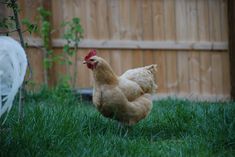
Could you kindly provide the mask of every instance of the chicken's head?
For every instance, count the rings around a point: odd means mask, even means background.
[[[95,58],[97,58],[96,53],[97,55],[96,50],[90,50],[90,53],[89,51],[88,55],[85,56],[83,64],[86,64],[88,68],[93,70],[94,69],[95,69],[98,63],[98,60]]]

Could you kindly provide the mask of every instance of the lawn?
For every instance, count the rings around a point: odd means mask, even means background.
[[[175,156],[235,156],[235,102],[230,102],[222,103],[196,102],[174,99],[168,99],[154,102],[153,110],[148,117],[134,126],[124,126],[114,121],[102,117],[93,106],[88,103],[81,103],[78,99],[65,89],[59,88],[52,91],[44,90],[37,94],[28,94],[25,101],[25,117],[22,123],[17,123],[17,102],[10,113],[6,122],[1,128],[0,141],[0,157],[17,157],[15,156],[29,157],[40,156],[38,157],[57,156],[72,156],[76,157],[89,156],[106,156],[111,157],[119,156],[123,157],[128,156],[140,157],[151,156]]]

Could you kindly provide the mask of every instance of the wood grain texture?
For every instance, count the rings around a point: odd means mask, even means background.
[[[130,25],[130,0],[121,0],[119,1],[120,5],[119,9],[120,15],[120,21],[119,25],[120,29],[120,35],[121,39],[129,39],[131,38]],[[121,57],[122,59],[120,60],[122,65],[121,68],[122,73],[129,69],[131,69],[133,67],[132,64],[132,52],[130,50],[126,50],[121,53]]]
[[[119,1],[114,0],[110,0],[106,2],[108,2],[108,15],[109,13],[108,21],[108,25],[110,33],[110,38],[113,39],[120,39],[120,29],[119,25],[120,21],[120,15],[119,8],[120,6]]]
[[[143,62],[143,52],[139,50],[134,50],[136,51],[132,50],[132,55],[133,61],[132,62],[133,68],[135,68],[140,67],[144,65]]]
[[[182,96],[186,95],[190,92],[189,79],[189,58],[190,52],[186,51],[178,51],[177,54],[177,67],[178,71],[177,75],[179,82],[179,95],[183,95]],[[176,4],[176,40],[179,41],[179,42],[187,39],[187,29],[188,29],[186,24],[187,20],[186,3],[186,1],[184,0],[178,0]]]
[[[191,51],[190,53],[189,60],[189,79],[190,91],[193,96],[195,95],[195,96],[199,95],[200,91],[200,58],[199,53],[195,51]],[[191,1],[186,1],[186,12],[187,30],[187,39],[191,41],[197,41],[198,39],[198,20],[197,16],[198,14],[197,5],[197,1],[195,0],[189,0]]]
[[[89,26],[89,23],[87,23],[87,16],[86,5],[86,1],[82,0],[77,0],[75,1],[74,2],[75,12],[75,16],[79,18],[80,18],[80,20],[81,24],[84,29],[84,33],[83,31],[84,35],[84,38],[88,38],[87,30],[85,30],[87,27],[88,24]]]
[[[177,74],[178,73],[177,68],[177,54],[173,51],[167,51],[165,55],[166,55],[166,70],[167,86],[167,90],[169,94],[176,95],[178,92],[178,88],[179,84]]]
[[[220,53],[213,53],[212,56],[212,93],[218,96],[224,95],[223,94],[223,75],[222,62],[222,58]]]
[[[164,3],[164,25],[165,31],[164,29],[165,36],[165,40],[175,40],[176,38],[176,31],[175,26],[176,22],[175,15],[175,5],[176,1],[174,0],[165,0]]]
[[[81,48],[90,48],[111,49],[118,49],[122,50],[126,49],[145,50],[167,50],[178,51],[176,50],[199,51],[205,50],[210,51],[226,51],[228,47],[228,43],[226,42],[209,42],[201,41],[197,42],[179,41],[149,41],[129,40],[101,40],[97,40],[85,39],[80,41],[79,46]],[[28,45],[33,47],[38,46],[42,46],[43,44],[42,40],[38,38],[33,38],[29,37],[24,39],[28,42]],[[57,48],[61,48],[66,42],[66,40],[62,39],[53,39],[52,42],[53,46]],[[70,47],[74,47],[74,43],[72,41]]]
[[[161,51],[156,51],[158,52],[154,52],[154,63],[156,63],[158,65],[157,70],[158,68],[156,75],[156,81],[158,86],[157,93],[167,93],[167,78],[166,61],[166,57],[165,52]]]
[[[30,60],[31,65],[33,73],[32,74],[32,78],[31,82],[32,82],[35,88],[37,88],[41,85],[44,84],[43,71],[43,55],[41,51],[39,50],[41,49],[33,48],[28,48],[27,51],[27,56]]]
[[[210,95],[212,91],[212,77],[211,72],[212,74],[211,59],[211,53],[207,51],[201,51],[200,54],[200,91],[202,95]],[[201,41],[209,41],[210,39],[210,30],[209,32],[210,27],[209,14],[209,2],[204,0],[199,0],[197,1],[198,15],[198,40]]]
[[[153,26],[152,17],[153,19],[152,14],[152,1],[148,0],[150,1],[141,1],[142,3],[142,9],[141,7],[142,13],[142,20],[143,36],[143,40],[152,40],[153,38]]]
[[[98,0],[96,6],[97,4],[97,25],[94,26],[97,26],[98,34],[98,38],[101,39],[109,39],[110,34],[108,26],[108,15],[107,0]]]
[[[95,0],[86,0],[86,17],[87,23],[86,27],[87,37],[89,39],[97,39],[98,37],[97,22],[98,24],[97,19],[97,1]]]
[[[134,40],[142,40],[142,20],[141,18],[142,14],[141,5],[141,1],[137,0],[130,0],[130,25],[131,39]]]
[[[209,0],[209,14],[211,30],[210,39],[214,41],[222,41],[221,24],[220,25],[221,19],[221,12],[220,1],[215,1]],[[222,67],[222,55],[215,52],[215,53],[212,54],[212,61],[211,59],[212,67],[212,93],[216,95],[222,95],[223,91],[223,79],[222,74],[223,76]],[[217,10],[216,12],[214,11]]]
[[[84,30],[84,39],[80,44],[79,57],[83,58],[87,53],[89,49],[98,49],[98,54],[106,59],[111,65],[116,73],[119,74],[130,68],[138,67],[153,63],[158,64],[158,72],[156,76],[159,88],[158,95],[164,94],[191,97],[209,97],[214,96],[225,97],[229,97],[230,89],[230,68],[232,60],[227,53],[228,49],[228,24],[227,16],[231,18],[227,12],[232,5],[227,6],[227,2],[234,4],[229,0],[137,0],[71,0],[65,1],[59,0],[57,1],[52,1],[52,11],[53,27],[58,27],[63,20],[69,20],[75,17],[79,17]],[[77,87],[92,87],[92,78],[91,71],[81,64],[78,69],[79,77],[77,83]],[[61,52],[64,41],[61,39],[64,29],[60,29],[52,34],[53,40],[52,44],[56,54]],[[19,0],[19,2],[24,9],[21,14],[21,17],[36,15],[35,9],[40,2],[32,4],[31,8],[26,7],[30,5],[27,0]],[[26,34],[27,41],[31,47],[41,46],[42,42],[36,38],[27,38],[28,34]],[[34,56],[34,48],[29,49],[32,58],[36,58],[37,54]],[[63,67],[56,66],[58,73],[63,72]],[[70,58],[73,62],[75,58]],[[39,72],[42,67],[38,68]],[[34,19],[34,17],[29,18]]]
[[[152,13],[153,29],[153,38],[155,41],[158,40],[163,41],[165,37],[164,34],[164,7],[163,9],[164,1],[162,0],[154,0],[152,3]]]
[[[221,10],[220,8],[221,12],[221,22],[220,20],[221,28],[221,37],[222,41],[227,41],[228,39],[228,10],[227,6],[228,2],[227,0],[220,0],[220,4]]]
[[[178,85],[177,68],[177,55],[174,51],[170,51],[166,53],[166,66],[167,88],[168,88],[167,90],[169,94],[174,94],[175,96],[178,91]],[[175,40],[176,38],[176,30],[175,23],[176,25],[175,14],[175,1],[173,0],[166,0],[168,1],[164,1],[164,28],[165,28],[164,32],[165,40]]]
[[[223,79],[223,95],[227,97],[230,97],[231,84],[230,75],[230,69],[229,58],[229,54],[228,52],[224,52],[222,55],[221,53],[222,57],[222,69],[223,75],[222,73]]]
[[[61,27],[62,20],[57,18],[59,17],[63,17],[64,12],[63,11],[63,4],[62,0],[58,0],[58,1],[52,1],[52,14],[57,16],[52,16],[52,26],[55,31],[53,31],[52,36],[52,38],[61,38],[63,35],[63,29],[59,27]],[[59,1],[59,3],[57,2]]]
[[[163,41],[165,40],[164,25],[164,0],[154,0],[152,6],[152,11],[153,29],[153,40],[156,41]],[[166,65],[166,57],[165,52],[164,52],[161,50],[154,50],[153,52],[153,56],[154,58],[153,63],[157,64],[157,72],[155,76],[156,80],[158,86],[157,93],[167,93],[167,84]]]

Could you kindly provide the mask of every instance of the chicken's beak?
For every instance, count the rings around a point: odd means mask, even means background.
[[[87,61],[83,61],[83,64],[87,64],[88,62]]]

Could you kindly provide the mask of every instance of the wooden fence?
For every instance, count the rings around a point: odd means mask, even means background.
[[[101,56],[109,62],[117,74],[121,74],[128,69],[155,63],[159,66],[158,72],[156,76],[159,88],[157,94],[158,97],[173,95],[181,97],[197,98],[202,99],[225,99],[230,97],[230,90],[229,57],[228,51],[227,0],[51,0],[51,6],[53,27],[58,30],[52,34],[53,40],[54,53],[61,53],[64,42],[63,37],[63,29],[58,29],[63,21],[71,20],[74,17],[79,17],[85,31],[84,39],[80,45],[81,49],[77,52],[81,59],[85,56],[90,48],[97,48],[99,56]],[[40,49],[35,48],[41,45],[41,41],[34,35],[28,38],[29,45],[32,46],[28,50],[28,55],[34,70],[34,81],[37,83],[43,83],[43,74],[42,53]],[[76,86],[80,88],[92,87],[92,74],[78,59],[78,77]],[[33,20],[36,15],[36,9],[41,3],[41,1],[23,0],[19,0],[22,10],[21,17],[27,17]],[[54,77],[58,78],[61,73],[65,73],[65,68],[60,65],[54,65]],[[71,58],[74,64],[74,58]]]

